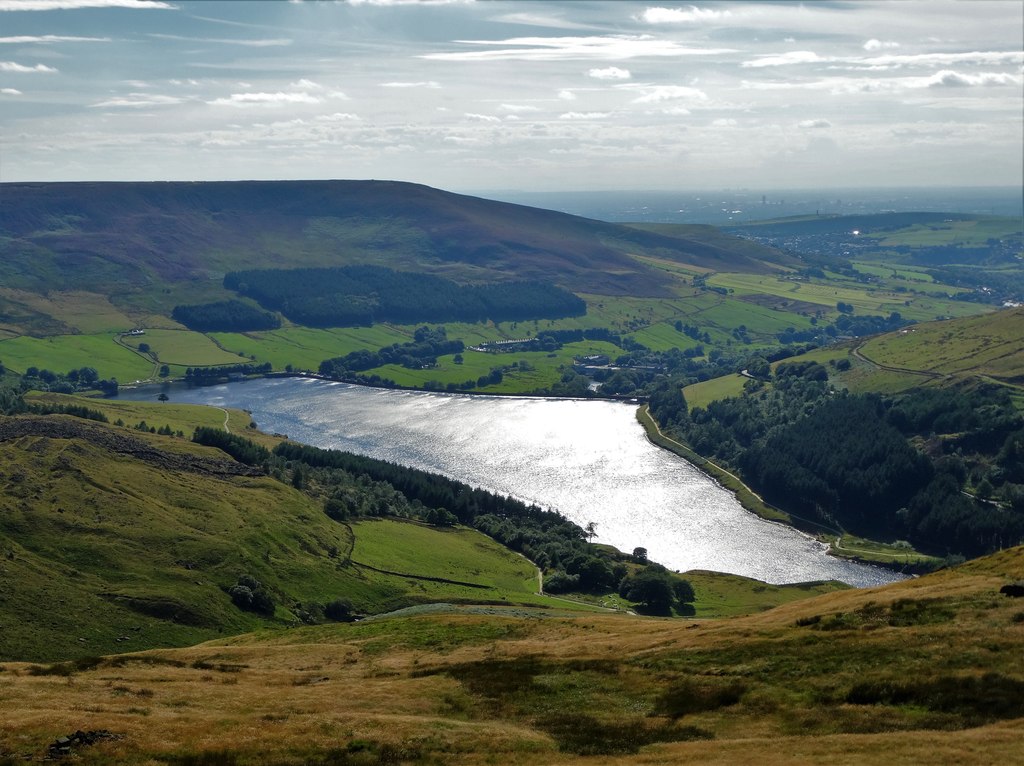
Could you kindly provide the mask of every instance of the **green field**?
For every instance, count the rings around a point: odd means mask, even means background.
[[[343,328],[321,329],[291,326],[268,332],[246,333],[210,333],[212,337],[224,348],[247,357],[254,355],[258,361],[270,361],[276,369],[284,369],[288,364],[299,370],[317,370],[323,360],[344,355],[353,351],[365,349],[374,350],[396,343],[410,342],[412,332],[388,325],[376,325],[369,328]]]
[[[683,389],[683,394],[689,408],[699,407],[706,408],[711,402],[730,397],[738,396],[742,393],[744,386],[749,379],[739,374],[731,374],[689,385]]]
[[[821,306],[822,314],[835,317],[837,302],[844,302],[853,305],[857,314],[887,315],[894,311],[900,313],[904,318],[925,321],[948,317],[968,316],[991,311],[990,307],[978,304],[920,295],[914,295],[865,287],[855,287],[846,285],[745,274],[723,274],[714,275],[707,280],[709,284],[734,290],[739,294],[752,295],[760,293],[803,301]]]
[[[991,315],[976,317],[956,322],[939,322],[916,326],[868,340],[861,348],[862,355],[881,366],[928,372],[938,375],[957,375],[968,372],[975,376],[983,376],[1008,385],[1024,386],[1024,309],[1019,308]]]
[[[250,361],[239,353],[231,353],[219,347],[208,337],[202,333],[186,330],[160,329],[147,329],[143,336],[124,336],[121,341],[136,349],[143,343],[147,344],[158,363],[180,367],[230,365]]]
[[[68,335],[39,338],[24,336],[0,341],[0,361],[20,373],[33,366],[61,373],[83,367],[94,367],[102,378],[115,378],[122,383],[150,378],[154,373],[154,362],[150,359],[116,343],[117,334],[112,333],[89,335]]]
[[[428,601],[503,601],[528,604],[552,604],[552,599],[537,595],[538,583],[536,568],[530,562],[478,532],[465,528],[440,529],[419,523],[396,520],[366,520],[351,524],[355,537],[355,544],[351,555],[354,562],[414,577],[429,577],[483,586],[479,588],[464,587],[456,584],[418,580],[409,584]]]
[[[453,355],[438,357],[438,366],[419,370],[408,369],[397,365],[387,365],[367,372],[393,380],[400,386],[421,386],[431,381],[446,385],[450,382],[461,383],[487,375],[493,368],[519,364],[519,368],[504,372],[502,383],[489,385],[480,389],[489,393],[513,393],[526,392],[548,387],[559,380],[565,369],[571,367],[575,355],[606,354],[613,358],[623,352],[612,344],[600,341],[584,341],[577,343],[570,343],[553,352],[532,351],[500,353],[481,352],[469,350],[463,352],[463,364],[455,364]],[[526,363],[527,369],[522,369],[522,363]]]
[[[981,217],[973,220],[952,220],[940,223],[917,224],[892,232],[882,232],[864,235],[878,239],[881,246],[891,248],[905,245],[913,247],[944,245],[958,245],[966,247],[984,248],[989,239],[1005,239],[1013,237],[1021,238],[1021,224],[1019,220],[1003,217]]]

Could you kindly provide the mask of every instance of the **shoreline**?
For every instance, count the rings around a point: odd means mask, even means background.
[[[664,435],[645,403],[641,404],[636,411],[636,417],[651,443],[682,458],[735,496],[742,507],[765,521],[783,524],[828,546],[826,554],[854,562],[881,567],[890,570],[913,575],[934,571],[937,567],[924,560],[913,562],[902,562],[847,553],[840,544],[846,532],[788,513],[767,503],[738,477],[682,444]],[[816,532],[807,527],[815,527],[826,532]],[[870,556],[872,552],[860,551]]]

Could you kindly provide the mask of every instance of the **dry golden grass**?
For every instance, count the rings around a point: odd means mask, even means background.
[[[883,588],[833,593],[747,617],[697,623],[612,615],[534,618],[459,614],[437,614],[247,635],[178,650],[164,650],[111,658],[69,675],[33,675],[33,666],[9,662],[0,673],[0,757],[40,757],[56,736],[77,730],[108,729],[122,737],[76,751],[84,763],[455,763],[730,764],[1017,763],[1024,727],[1020,714],[972,717],[914,705],[850,704],[843,695],[863,679],[926,683],[946,675],[969,680],[992,672],[1019,684],[1024,632],[1024,605],[997,594],[1000,585],[1024,575],[1024,547],[952,570]],[[630,752],[581,755],[545,722],[562,714],[580,715],[580,726],[595,721],[610,728],[657,727],[684,734],[691,727],[714,739],[644,744]],[[658,706],[666,690],[679,683],[717,688],[726,683],[741,683],[742,698],[673,716]],[[908,603],[923,608],[907,625],[883,620]],[[835,615],[857,616],[851,628],[820,630]]]

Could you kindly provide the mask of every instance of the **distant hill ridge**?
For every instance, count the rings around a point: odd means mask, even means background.
[[[142,287],[154,282],[210,279],[237,268],[284,268],[385,262],[398,269],[431,271],[462,282],[489,282],[516,279],[544,280],[581,293],[659,297],[671,294],[657,271],[630,256],[646,255],[713,268],[765,272],[789,258],[769,248],[718,236],[709,242],[703,227],[693,227],[690,239],[684,226],[670,235],[535,208],[455,194],[412,183],[338,180],[330,181],[151,182],[101,183],[16,183],[0,185],[1,278],[10,287],[32,290],[94,288],[98,280],[113,279]]]

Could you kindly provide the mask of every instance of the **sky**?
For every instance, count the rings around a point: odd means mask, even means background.
[[[1021,186],[1024,163],[1024,4],[1020,0],[664,3],[615,1],[365,0],[282,2],[147,0],[0,0],[0,181],[179,180],[370,178],[413,181],[451,190],[502,189],[532,191],[975,186]]]

